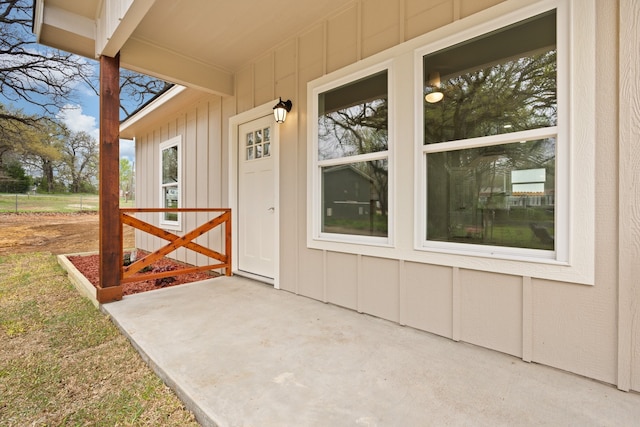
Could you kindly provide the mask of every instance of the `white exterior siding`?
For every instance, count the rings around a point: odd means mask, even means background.
[[[184,207],[228,207],[228,118],[279,97],[292,99],[294,106],[285,124],[280,126],[280,288],[454,339],[468,342],[614,384],[640,391],[640,321],[630,308],[623,315],[626,335],[619,338],[618,306],[620,256],[637,260],[640,253],[636,247],[635,258],[619,254],[618,216],[613,213],[620,200],[618,181],[624,182],[625,176],[619,176],[618,105],[613,99],[618,73],[618,2],[597,0],[596,78],[600,83],[595,89],[597,99],[610,99],[598,107],[596,129],[596,228],[583,233],[595,233],[596,250],[595,285],[590,286],[391,259],[307,249],[307,123],[307,83],[323,75],[429,31],[501,2],[470,0],[359,0],[264,54],[235,74],[236,97],[206,96],[183,108],[181,113],[158,115],[153,126],[136,137],[138,200],[139,207],[158,206],[158,144],[180,133],[184,137]],[[159,242],[138,234],[137,243],[140,248],[157,249]],[[623,291],[637,303],[640,297],[629,278]],[[398,192],[399,203],[413,199],[413,187]],[[399,212],[397,220],[413,223],[413,212]],[[401,173],[412,179],[414,166],[411,158]],[[220,235],[215,233],[208,243],[217,250],[221,243]],[[190,263],[203,262],[180,253],[178,257]],[[637,165],[619,172],[637,175]],[[624,348],[623,369],[619,368],[619,352]],[[399,235],[398,240],[411,242],[412,236]],[[186,222],[187,230],[196,225]]]
[[[183,174],[182,193],[183,206],[193,208],[226,207],[222,200],[222,192],[227,183],[223,158],[222,139],[222,102],[220,97],[212,96],[186,108],[184,112],[170,114],[164,117],[158,125],[136,136],[136,154],[137,207],[156,207],[161,206],[158,189],[159,148],[161,143],[177,135],[183,135]],[[216,228],[194,241],[219,251],[223,249],[222,231]],[[136,230],[136,244],[139,249],[156,250],[167,242]],[[212,217],[206,213],[192,213],[183,215],[182,232],[191,231]],[[206,265],[208,258],[194,252],[181,248],[174,254],[176,259],[194,265]],[[158,214],[138,214],[140,218],[153,224],[158,224]]]
[[[637,261],[640,257],[640,212],[638,208],[640,204],[640,146],[637,142],[640,138],[640,78],[637,71],[637,65],[640,61],[640,0],[620,0],[620,38],[619,69],[620,117],[619,182],[621,186],[618,192],[619,219],[620,255],[618,262],[619,279],[618,302],[618,335],[619,339],[618,368],[619,388],[640,390],[640,313],[640,287],[637,282],[640,275],[640,265]],[[609,41],[605,47],[609,49],[616,49],[615,41]],[[610,73],[616,73],[615,64],[609,64],[613,69]],[[614,185],[615,179],[611,179],[610,184]]]

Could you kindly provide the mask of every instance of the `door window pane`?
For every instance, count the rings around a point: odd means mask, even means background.
[[[270,128],[264,128],[246,134],[247,147],[245,151],[245,160],[255,160],[271,156]]]

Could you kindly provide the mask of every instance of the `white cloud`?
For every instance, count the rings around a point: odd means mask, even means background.
[[[99,129],[98,129],[95,117],[83,114],[82,107],[78,105],[66,104],[57,115],[57,118],[63,122],[71,131],[76,132],[85,131],[97,141],[99,140]]]
[[[57,115],[57,118],[68,127],[70,131],[77,132],[83,131],[86,132],[94,138],[96,142],[99,142],[99,129],[97,125],[97,121],[95,117],[84,114],[81,106],[68,104],[63,107]],[[135,159],[135,144],[133,140],[120,139],[120,157],[128,158],[132,163]]]
[[[120,158],[126,158],[132,162],[135,160],[135,144],[134,140],[130,140],[120,139]]]
[[[32,48],[24,49],[24,53],[19,53],[20,47],[16,52],[0,54],[0,67],[5,69],[24,68],[32,69],[31,73],[10,73],[11,78],[20,81],[27,87],[46,92],[47,86],[43,81],[49,81],[73,91],[80,88],[87,92],[85,81],[76,75],[80,67],[85,77],[91,79],[98,73],[95,62],[76,55],[70,56],[70,65],[66,66],[64,61],[53,60],[55,50],[44,46],[39,45]]]

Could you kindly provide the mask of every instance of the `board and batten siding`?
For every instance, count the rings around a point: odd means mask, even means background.
[[[138,183],[154,183],[137,194],[143,205],[158,205],[158,144],[171,137],[182,133],[187,164],[184,180],[185,206],[224,206],[229,199],[227,192],[228,118],[280,97],[293,100],[294,107],[280,131],[280,289],[372,315],[456,340],[471,343],[613,384],[622,389],[640,390],[640,333],[638,276],[639,242],[627,242],[623,226],[635,229],[634,238],[639,237],[638,135],[640,111],[638,96],[638,76],[625,75],[621,66],[638,60],[637,37],[625,41],[617,22],[638,33],[638,0],[597,1],[596,58],[596,98],[611,100],[598,105],[596,129],[596,227],[583,233],[595,233],[596,250],[595,285],[591,286],[414,262],[307,248],[307,121],[307,83],[317,78],[410,39],[500,3],[496,0],[356,0],[252,61],[235,74],[235,97],[221,99],[211,96],[137,138]],[[615,82],[634,88],[631,95],[620,90],[621,106],[615,101]],[[413,223],[413,212],[399,212],[397,219]],[[405,189],[398,197],[413,200],[413,184]],[[620,5],[636,14],[625,20]],[[412,160],[401,173],[413,176]],[[413,236],[399,235],[398,242],[410,242]],[[627,114],[630,120],[617,122],[620,113]],[[618,43],[628,50],[618,57]]]
[[[223,149],[222,140],[223,129],[228,129],[223,124],[234,112],[223,113],[223,109],[228,107],[219,96],[208,96],[184,108],[181,112],[158,117],[156,121],[162,123],[147,130],[136,136],[136,180],[137,184],[136,201],[138,207],[162,207],[160,196],[160,144],[176,136],[182,136],[182,149],[183,163],[181,187],[182,207],[213,208],[227,207],[226,202],[227,170],[226,153]],[[212,217],[210,213],[182,213],[182,232],[191,231]],[[196,238],[196,242],[219,251],[224,249],[222,230],[214,229],[203,236]],[[166,241],[136,230],[136,247],[147,250],[155,250],[166,244]],[[210,262],[209,258],[180,247],[173,256],[180,261],[195,265],[205,265]],[[138,214],[139,218],[156,225],[159,223],[159,213]]]

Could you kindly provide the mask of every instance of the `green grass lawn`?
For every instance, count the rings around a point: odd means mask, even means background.
[[[371,222],[371,218],[367,215],[354,218],[345,218],[325,217],[323,231],[347,234],[381,236],[387,236],[388,222],[387,216],[379,215],[375,215],[373,219],[373,225]]]
[[[458,227],[450,237],[451,241],[465,243],[484,245],[490,245],[533,249],[554,250],[554,242],[544,242],[534,235],[529,225],[525,223],[521,224],[495,225],[484,230],[480,226],[477,232],[470,232],[468,228]],[[554,228],[550,225],[546,230],[552,237],[554,232]],[[444,238],[443,241],[448,241]]]
[[[111,426],[197,426],[194,416],[184,408],[179,399],[147,366],[125,338],[109,320],[73,288],[53,255],[36,253],[0,257],[0,425]]]
[[[0,193],[0,212],[66,212],[89,211],[97,211],[99,206],[99,195],[89,194],[17,194]],[[135,207],[135,201],[120,199],[120,207]]]

